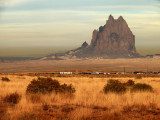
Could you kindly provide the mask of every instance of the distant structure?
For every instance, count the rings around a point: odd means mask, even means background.
[[[160,59],[160,54],[155,54],[153,58],[158,59]]]
[[[126,74],[126,69],[124,65],[124,69],[123,74]]]
[[[100,74],[100,72],[93,72],[90,74]]]
[[[155,56],[153,55],[147,55],[144,57],[149,58],[153,58]]]
[[[60,72],[60,74],[67,74],[68,75],[73,73],[71,72]]]

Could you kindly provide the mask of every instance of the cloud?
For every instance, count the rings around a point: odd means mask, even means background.
[[[92,31],[100,26],[105,24],[109,14],[113,14],[114,18],[118,18],[121,14],[127,22],[133,32],[136,36],[136,44],[143,44],[144,42],[150,44],[160,44],[158,41],[160,37],[159,30],[160,32],[160,17],[158,13],[159,8],[154,6],[159,4],[160,0],[150,0],[150,4],[144,1],[148,0],[140,0],[131,1],[129,4],[128,0],[122,0],[114,2],[118,0],[113,0],[107,3],[106,0],[96,1],[98,0],[0,0],[1,6],[5,6],[10,9],[5,10],[1,13],[0,22],[0,32],[1,36],[0,45],[23,45],[29,45],[33,43],[36,45],[38,44],[43,45],[52,45],[66,43],[62,45],[72,44],[77,46],[86,41],[90,42],[91,38]],[[130,4],[133,2],[135,4]],[[154,3],[151,2],[154,1]]]
[[[132,1],[126,0],[107,0],[99,0],[101,1],[93,0],[2,0],[6,7],[7,6],[11,8],[8,10],[39,10],[50,9],[67,10],[87,10],[82,8],[92,7],[93,8],[95,6],[102,7],[103,9],[103,6],[146,6],[152,6],[157,4],[157,1],[155,0],[136,0]],[[95,8],[94,10],[96,10]]]
[[[30,3],[36,1],[34,0],[1,0],[0,2],[0,6],[3,7],[13,7],[23,5],[27,3]]]
[[[93,30],[98,28],[99,26],[104,25],[109,16],[110,12],[85,11],[57,10],[41,10],[39,11],[9,11],[3,12],[4,16],[1,18],[1,22],[0,30],[1,38],[0,45],[18,44],[20,45],[24,44],[25,45],[29,45],[32,43],[39,45],[59,45],[62,43],[66,43],[62,45],[79,45],[85,41],[90,42]],[[159,33],[160,29],[160,17],[158,13],[150,14],[143,13],[139,14],[133,13],[135,14],[130,14],[121,12],[121,14],[117,13],[113,14],[114,18],[117,19],[121,15],[122,15],[135,35],[136,35],[136,44],[143,44],[144,39],[146,45],[148,40],[150,45],[151,43],[149,42],[154,42],[151,44],[160,44],[157,42],[160,37]],[[154,39],[153,41],[150,39]]]

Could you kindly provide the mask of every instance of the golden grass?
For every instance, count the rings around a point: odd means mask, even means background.
[[[129,79],[135,80],[135,83],[146,83],[150,85],[154,88],[154,93],[148,92],[141,92],[131,93],[128,91],[124,94],[119,95],[114,93],[104,94],[102,90],[104,86],[107,82],[109,78],[99,78],[77,77],[55,77],[52,79],[57,79],[61,84],[65,83],[67,84],[71,84],[75,87],[76,91],[74,95],[65,94],[56,94],[44,95],[40,94],[32,95],[26,95],[26,87],[34,77],[28,76],[5,75],[1,75],[0,77],[7,77],[12,81],[8,82],[4,82],[0,81],[0,96],[3,97],[10,93],[18,92],[22,96],[21,101],[16,105],[11,107],[7,110],[7,114],[11,120],[17,120],[21,116],[26,113],[31,113],[38,114],[42,118],[49,117],[46,119],[57,119],[62,117],[66,117],[70,120],[87,120],[94,119],[93,116],[99,120],[106,119],[117,119],[115,114],[119,114],[117,115],[121,117],[119,119],[126,117],[123,119],[129,119],[126,114],[120,113],[123,111],[131,109],[130,106],[142,105],[147,106],[146,110],[153,108],[148,106],[155,105],[156,109],[160,108],[160,78],[144,78],[140,79],[130,78],[114,78],[119,80],[125,82]],[[49,107],[47,111],[43,110],[43,105],[48,105]],[[53,116],[47,114],[50,114],[54,112]],[[136,109],[140,109],[140,107],[136,107]]]

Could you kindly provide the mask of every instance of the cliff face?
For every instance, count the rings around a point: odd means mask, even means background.
[[[91,42],[90,46],[95,49],[94,50],[93,53],[101,56],[102,55],[107,55],[111,56],[118,55],[119,57],[122,56],[134,56],[132,55],[136,54],[135,43],[135,37],[125,21],[121,15],[118,19],[114,19],[113,16],[110,15],[108,20],[105,25],[100,27],[99,30],[94,30],[93,33]]]
[[[135,43],[135,37],[125,21],[121,15],[118,19],[114,19],[112,15],[110,15],[109,18],[104,26],[99,27],[99,30],[94,30],[93,32],[92,39],[90,45],[88,45],[85,41],[81,47],[74,50],[72,50],[66,53],[66,54],[71,53],[68,55],[72,56],[81,57],[95,57],[114,58],[127,58],[140,57],[140,55],[136,52]]]

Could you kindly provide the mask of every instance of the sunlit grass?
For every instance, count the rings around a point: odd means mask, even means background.
[[[7,110],[8,117],[13,120],[15,120],[27,113],[31,113],[40,116],[41,111],[43,113],[43,117],[48,117],[42,108],[43,105],[48,105],[49,107],[47,111],[53,111],[50,113],[54,113],[56,109],[56,117],[63,115],[60,117],[65,117],[64,112],[67,113],[67,117],[73,120],[79,120],[83,118],[89,119],[89,117],[96,116],[99,114],[103,114],[101,120],[103,117],[107,119],[105,115],[107,114],[111,115],[110,118],[114,118],[118,113],[118,116],[125,117],[121,112],[127,109],[130,109],[130,106],[134,106],[135,109],[142,108],[137,105],[143,105],[148,107],[144,109],[151,109],[147,106],[154,104],[158,109],[160,106],[160,87],[159,89],[160,83],[160,78],[144,78],[140,79],[130,78],[116,78],[123,83],[130,79],[134,80],[136,84],[137,83],[144,83],[148,84],[152,86],[155,92],[138,92],[132,93],[129,91],[123,94],[117,94],[113,93],[103,94],[103,87],[107,82],[109,78],[99,78],[77,77],[53,77],[53,79],[57,79],[61,84],[65,83],[67,84],[71,84],[75,87],[76,91],[73,95],[65,94],[45,94],[47,95],[42,94],[28,95],[26,93],[26,89],[31,80],[37,77],[25,76],[18,76],[14,75],[2,76],[0,77],[7,77],[12,81],[6,82],[0,81],[0,96],[3,97],[10,93],[16,92],[22,96],[18,104],[13,107]],[[59,108],[55,108],[50,106],[59,106]]]

